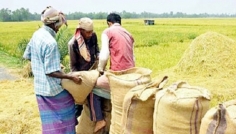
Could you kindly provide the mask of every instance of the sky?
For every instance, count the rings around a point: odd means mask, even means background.
[[[41,13],[47,6],[51,6],[58,10],[59,10],[65,13],[84,12],[84,13],[95,12],[106,12],[108,13],[116,11],[117,12],[121,12],[123,11],[140,13],[145,11],[155,13],[169,13],[172,11],[173,13],[180,12],[190,14],[208,13],[209,14],[236,14],[236,0],[36,0],[0,0],[0,9],[4,8],[8,8],[10,10],[14,10],[22,8],[22,7],[28,9],[32,13],[36,12],[37,13]]]

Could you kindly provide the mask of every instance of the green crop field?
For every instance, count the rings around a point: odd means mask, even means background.
[[[229,63],[236,63],[235,56],[234,54],[230,55],[231,50],[236,50],[236,18],[205,18],[193,19],[175,18],[177,19],[169,18],[167,19],[155,19],[155,25],[145,25],[143,19],[130,19],[122,20],[122,24],[133,36],[135,40],[135,46],[134,50],[136,62],[136,66],[148,68],[152,70],[151,76],[154,79],[161,77],[165,75],[169,77],[169,80],[166,86],[168,86],[174,82],[182,80],[187,82],[191,85],[198,86],[208,89],[211,93],[211,108],[223,102],[234,99],[236,98],[236,88],[235,77],[222,74],[236,74],[236,66]],[[40,120],[34,93],[32,79],[22,78],[15,81],[0,81],[1,86],[0,101],[3,102],[0,108],[0,133],[25,133],[30,134],[35,133],[40,133]],[[0,65],[12,69],[22,69],[24,65],[19,65],[22,57],[22,49],[19,48],[19,44],[30,39],[34,31],[38,29],[43,24],[39,21],[35,21],[31,22],[0,22]],[[100,39],[102,31],[107,27],[106,20],[94,20],[94,31],[97,33],[99,46],[101,47],[101,41]],[[218,36],[222,38],[217,39],[216,33],[211,35],[215,38],[209,39],[211,34],[208,34],[207,39],[200,38],[199,45],[205,46],[205,48],[199,47],[195,39],[201,35],[208,32],[214,32],[225,36]],[[78,22],[74,20],[69,20],[68,25],[69,33],[73,34]],[[188,71],[189,68],[183,66],[188,64],[189,61],[190,67],[194,67],[193,73]],[[62,60],[64,65],[68,67],[68,56]],[[192,44],[199,49],[189,49]],[[184,58],[184,59],[181,65],[177,66],[180,60]],[[204,72],[204,69],[207,70],[214,68],[209,72]],[[217,69],[221,70],[219,76],[217,74]],[[193,53],[197,55],[198,57],[191,57]],[[224,45],[228,47],[224,53]],[[223,58],[225,58],[223,62],[217,62]],[[204,55],[198,55],[197,50]],[[64,43],[65,49],[67,48],[67,43]],[[185,54],[186,50],[192,53]],[[181,69],[176,69],[176,67],[182,67]],[[196,67],[207,67],[201,69]],[[212,49],[207,48],[212,45]],[[191,63],[191,59],[196,60]],[[183,57],[184,54],[189,57]],[[203,44],[205,40],[207,44]],[[212,57],[212,61],[208,59]],[[200,62],[194,62],[199,60],[200,58]],[[180,71],[182,68],[186,70]],[[15,71],[19,72],[23,71]]]
[[[132,19],[122,20],[122,25],[127,29],[128,29],[133,36],[135,40],[135,49],[136,65],[151,68],[155,73],[161,71],[165,69],[174,66],[178,62],[186,48],[187,48],[193,39],[202,34],[206,32],[211,31],[217,32],[225,35],[231,38],[236,39],[236,19],[218,19],[214,18],[210,19],[155,19],[155,25],[147,26],[149,25],[144,25],[143,19]],[[33,22],[0,22],[0,50],[5,51],[14,56],[18,56],[19,58],[17,46],[22,39],[30,39],[34,31],[38,29],[42,24],[40,21],[35,21]],[[99,42],[99,46],[101,44],[100,39],[101,34],[103,30],[107,27],[106,20],[94,20],[94,30],[97,34]],[[69,24],[68,28],[72,35],[78,23],[79,22],[75,20],[71,21],[69,19],[68,24]]]

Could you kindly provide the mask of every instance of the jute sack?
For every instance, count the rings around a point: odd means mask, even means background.
[[[164,89],[156,94],[155,108],[154,113],[154,125],[153,123],[154,130],[154,134],[199,134],[201,120],[205,114],[209,109],[210,101],[210,94],[207,89],[201,88],[202,87],[191,86],[185,82],[179,81],[181,82],[177,82],[170,86],[166,89]]]
[[[110,123],[111,117],[111,104],[110,100],[104,99],[102,99],[102,108],[104,117],[106,122],[106,126],[102,129],[95,133],[92,131],[94,131],[95,123],[94,121],[91,121],[90,116],[90,112],[87,104],[84,104],[83,106],[83,110],[80,117],[79,118],[79,123],[76,128],[76,134],[109,134],[110,127],[111,121]]]
[[[73,80],[66,79],[62,79],[62,81],[61,83],[63,88],[69,91],[69,92],[73,97],[75,101],[75,103],[79,104],[83,104],[89,94],[92,90],[94,86],[99,75],[99,72],[96,70],[91,70],[89,71],[85,71],[71,72],[71,74],[79,76],[82,80],[81,84],[77,84],[72,81]]]
[[[200,134],[235,134],[236,132],[236,100],[230,100],[232,101],[228,101],[222,104],[220,104],[216,107],[211,108],[205,115],[202,120],[201,126],[200,129]]]
[[[166,83],[168,77],[166,76],[144,85],[140,85],[133,88],[126,94],[124,100],[123,104],[122,121],[122,125],[123,131],[122,129],[122,134],[152,134],[153,132],[153,119],[154,105],[155,101],[154,99],[156,92],[157,92],[163,88],[164,84],[160,84],[162,83]]]
[[[110,134],[121,134],[121,127],[122,109],[123,101],[124,97],[129,90],[138,85],[140,85],[148,83],[151,81],[151,77],[150,75],[152,71],[150,69],[138,67],[134,67],[126,70],[120,71],[110,71],[106,73],[107,78],[108,77],[111,93],[112,112],[112,116],[110,130]]]

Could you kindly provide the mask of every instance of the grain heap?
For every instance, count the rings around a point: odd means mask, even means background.
[[[194,75],[206,77],[226,78],[230,77],[235,76],[236,72],[236,52],[235,54],[236,48],[236,42],[228,37],[215,32],[208,32],[206,33],[201,35],[194,39],[190,45],[190,46],[185,52],[182,58],[177,65],[175,71],[178,72]]]

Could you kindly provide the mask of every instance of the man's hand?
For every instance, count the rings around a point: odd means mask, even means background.
[[[71,75],[71,80],[72,80],[77,84],[81,84],[82,80],[79,76],[77,76]]]
[[[106,66],[107,62],[107,60],[99,60],[99,62],[97,70],[99,71],[100,75],[103,75],[104,74],[104,70]]]
[[[104,74],[104,71],[99,71],[99,74],[102,75]]]

